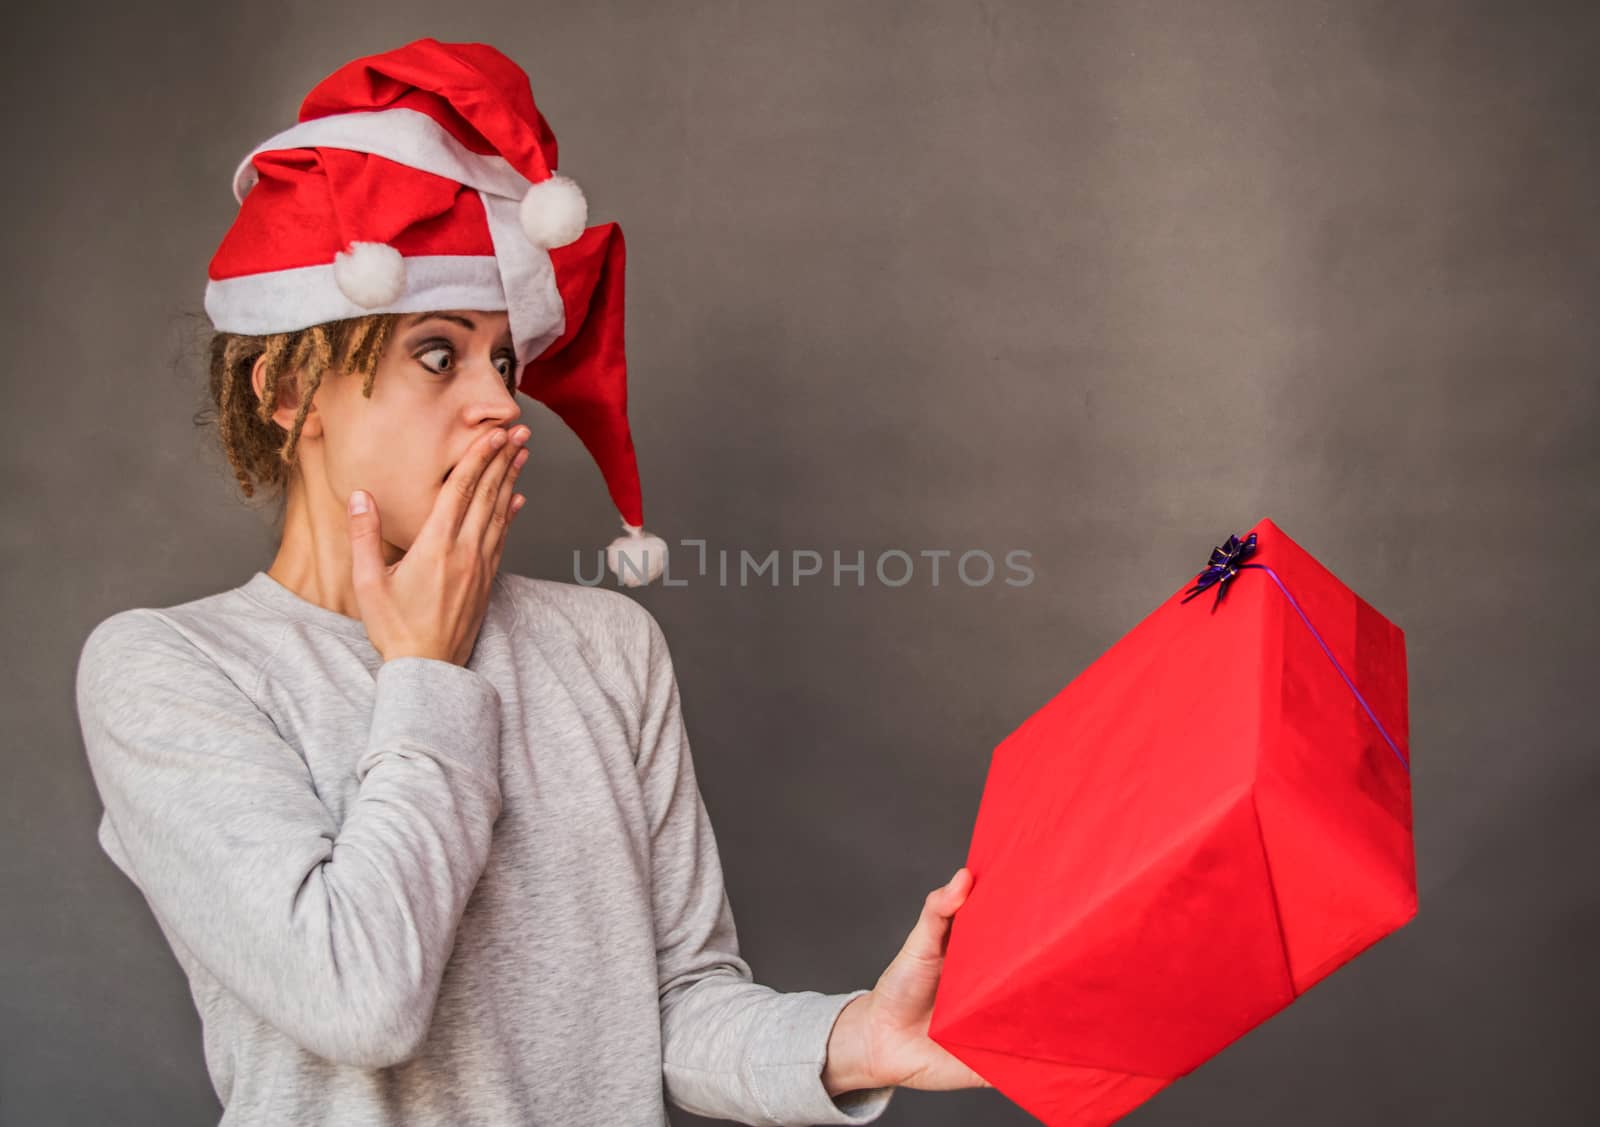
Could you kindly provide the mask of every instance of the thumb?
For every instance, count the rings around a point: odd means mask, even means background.
[[[948,883],[939,890],[942,895],[949,914],[953,915],[965,902],[972,889],[973,877],[970,869],[964,866],[959,869]]]
[[[943,958],[948,941],[951,919],[965,899],[971,877],[970,871],[963,866],[947,884],[928,893],[924,901],[923,911],[901,950],[917,960],[930,961]]]
[[[380,523],[375,500],[370,494],[358,489],[351,492],[348,502],[348,522],[352,553],[352,580],[358,590],[377,580],[384,570],[383,555],[381,548]]]

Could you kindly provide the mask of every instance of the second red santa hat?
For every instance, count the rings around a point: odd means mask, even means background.
[[[518,390],[550,407],[576,433],[600,468],[625,530],[607,549],[608,565],[630,587],[658,578],[665,564],[666,543],[644,531],[638,469],[628,418],[623,323],[625,244],[618,223],[587,226],[587,202],[575,181],[559,172],[556,138],[534,102],[527,74],[493,46],[421,39],[391,51],[352,60],[316,85],[302,102],[297,124],[257,145],[239,164],[232,186],[241,208],[210,263],[204,305],[215,329],[255,335],[283,332],[370,313],[460,309],[506,310],[519,366]]]

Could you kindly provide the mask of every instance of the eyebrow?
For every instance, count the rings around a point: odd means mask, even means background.
[[[446,313],[424,313],[416,316],[410,320],[407,327],[411,327],[425,322],[429,320],[438,319],[449,321],[460,325],[471,331],[476,329],[475,323],[468,318],[456,314]]]
[[[464,316],[451,313],[435,313],[428,312],[414,315],[405,326],[408,330],[431,320],[445,320],[462,326],[471,331],[477,330],[475,322]],[[502,334],[502,338],[511,338],[512,334],[508,323],[506,330]]]

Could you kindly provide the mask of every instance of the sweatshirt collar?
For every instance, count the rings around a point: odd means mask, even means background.
[[[363,620],[348,616],[307,600],[285,586],[265,571],[258,570],[239,590],[249,598],[270,610],[300,622],[317,626],[350,639],[371,644]],[[494,578],[489,612],[481,628],[481,632],[496,633],[503,628],[494,622],[496,606],[506,599],[510,608],[506,613],[520,620],[521,612],[507,590],[504,573],[497,572]]]
[[[350,617],[309,601],[285,586],[265,571],[258,571],[240,588],[244,594],[267,608],[297,621],[323,628],[343,636],[358,640],[368,640],[362,619]]]

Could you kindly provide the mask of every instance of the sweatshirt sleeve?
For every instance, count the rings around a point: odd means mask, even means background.
[[[362,745],[353,767],[360,787],[340,826],[320,799],[303,759],[244,691],[158,612],[140,608],[115,614],[92,630],[79,658],[76,701],[91,772],[131,877],[164,927],[208,972],[268,1022],[310,1051],[333,1061],[368,1068],[392,1066],[416,1054],[428,1030],[443,971],[466,902],[486,863],[493,824],[499,813],[499,693],[481,674],[444,661],[413,657],[393,659],[379,668],[369,730],[349,734]]]
[[[783,993],[753,982],[751,968],[741,957],[712,827],[700,793],[680,711],[678,689],[665,640],[652,616],[648,616],[649,656],[638,765],[650,821],[653,910],[656,926],[665,1089],[674,1105],[698,1115],[760,1125],[865,1124],[881,1116],[896,1089],[890,1086],[829,1096],[821,1080],[830,1032],[844,1006],[867,989],[830,995],[811,991]]]

